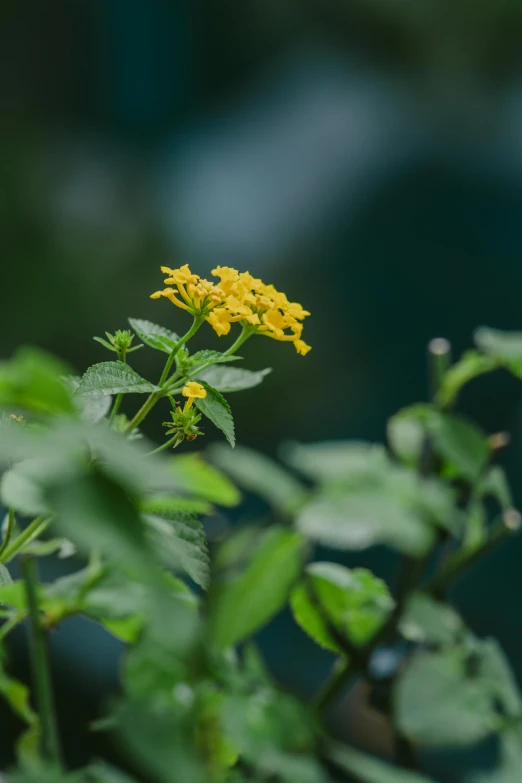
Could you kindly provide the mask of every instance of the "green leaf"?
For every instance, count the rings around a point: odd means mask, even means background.
[[[231,475],[234,480],[242,487],[257,494],[267,501],[273,508],[285,514],[292,514],[303,502],[308,495],[307,491],[304,486],[279,464],[260,453],[244,447],[236,447],[233,451],[221,444],[215,444],[208,449],[209,458],[221,468]]]
[[[307,576],[294,587],[291,594],[290,603],[295,620],[319,645],[338,653],[344,653],[329,629],[329,625],[333,625],[341,634],[357,645],[363,645],[369,641],[382,625],[393,608],[394,602],[385,583],[376,577],[368,570],[360,568],[351,570],[338,564],[327,562],[315,562],[305,569]],[[328,620],[324,620],[325,614]]]
[[[309,539],[335,549],[361,550],[377,544],[386,544],[411,555],[421,555],[427,551],[434,539],[434,530],[426,521],[419,506],[417,509],[413,503],[400,502],[398,497],[382,488],[367,488],[336,496],[320,496],[310,502],[298,513],[296,521],[297,528]]]
[[[129,323],[140,339],[150,347],[164,352],[170,354],[176,347],[181,338],[177,334],[161,326],[155,324],[147,320],[139,319],[129,318]]]
[[[387,459],[384,447],[379,444],[372,444],[356,441],[332,441],[312,444],[286,443],[281,447],[281,453],[283,460],[306,476],[321,483],[347,482],[352,481],[356,483],[364,479],[367,474],[374,475],[387,467]]]
[[[0,363],[0,408],[9,410],[10,408],[27,410],[39,414],[75,414],[75,408],[70,391],[63,382],[62,378],[70,374],[69,368],[51,355],[39,349],[31,347],[25,347],[18,350],[13,359]]]
[[[234,423],[229,404],[220,393],[205,382],[201,382],[207,392],[207,396],[202,399],[196,399],[195,403],[199,410],[219,429],[223,432],[231,447],[235,447],[235,442]]]
[[[415,467],[419,464],[426,439],[427,433],[426,423],[435,408],[426,404],[416,404],[401,410],[388,421],[387,430],[388,439],[392,452],[405,463]]]
[[[492,356],[486,356],[474,350],[465,353],[458,362],[451,366],[446,372],[443,377],[438,396],[438,398],[442,406],[447,407],[451,406],[456,400],[462,388],[469,382],[475,378],[492,371],[498,368],[498,361]]]
[[[442,457],[453,475],[461,476],[471,482],[475,482],[482,474],[488,462],[490,453],[488,443],[484,434],[480,429],[463,418],[449,414],[434,414],[429,417],[428,428],[433,438],[436,450]]]
[[[149,528],[150,536],[155,546],[158,555],[166,565],[176,570],[184,570],[194,582],[204,588],[208,587],[210,575],[209,560],[205,535],[201,523],[194,517],[188,514],[182,515],[180,513],[176,519],[165,519],[156,515],[146,515],[145,519]]]
[[[141,502],[140,507],[142,511],[154,514],[168,518],[175,518],[179,517],[180,512],[207,515],[211,513],[213,508],[212,504],[206,500],[181,497],[163,494],[158,494],[143,498]]]
[[[87,776],[85,779],[85,783],[137,783],[136,779],[131,777],[126,773],[111,766],[109,766],[104,762],[99,762],[91,766],[90,765],[86,771]],[[83,783],[83,781],[78,782]]]
[[[244,572],[217,585],[211,597],[210,637],[216,647],[225,648],[236,644],[249,636],[269,621],[283,606],[287,599],[290,590],[300,571],[303,555],[303,543],[301,537],[296,533],[283,528],[273,527],[265,535],[254,556]]]
[[[116,361],[114,362],[103,362],[92,366],[85,373],[76,392],[76,396],[100,396],[124,393],[149,393],[159,389],[143,378],[123,362]]]
[[[189,359],[188,367],[194,367],[211,362],[214,364],[219,363],[227,363],[237,361],[242,359],[242,357],[235,355],[228,355],[228,354],[213,350],[202,350],[193,354]]]
[[[475,331],[474,338],[477,345],[484,353],[508,365],[522,365],[522,332],[506,332],[486,327],[481,327]]]
[[[393,767],[378,759],[364,754],[354,749],[336,743],[329,746],[328,757],[337,767],[351,775],[355,776],[355,779],[361,783],[433,783],[430,779],[418,773],[409,771],[402,768]]]
[[[480,643],[479,675],[489,684],[493,698],[500,704],[503,712],[508,718],[519,721],[522,716],[522,699],[515,676],[505,655],[497,640],[489,638]]]
[[[95,424],[102,420],[110,411],[112,400],[111,395],[97,397],[91,396],[74,396],[73,398],[81,420],[89,424]],[[64,379],[69,385],[73,394],[77,391],[80,385],[81,378],[73,376]]]
[[[16,511],[25,516],[36,516],[49,512],[49,507],[45,500],[44,493],[42,489],[32,477],[24,472],[24,467],[27,463],[20,463],[11,470],[6,472],[2,477],[0,484],[0,497],[4,506],[12,508]]]
[[[478,491],[481,497],[491,497],[495,499],[503,511],[510,510],[513,506],[513,499],[511,491],[505,471],[501,466],[496,465],[489,468],[478,485]]]
[[[232,367],[216,366],[212,366],[200,372],[194,371],[189,374],[193,377],[208,384],[215,389],[222,392],[232,392],[239,391],[257,386],[263,381],[264,377],[272,371],[270,368],[254,372],[249,370]]]
[[[31,726],[38,722],[38,718],[30,704],[30,693],[28,687],[19,681],[9,676],[0,663],[0,693],[10,706],[14,713],[20,717],[25,723]]]
[[[225,474],[204,460],[199,453],[174,457],[170,461],[171,470],[176,479],[178,486],[186,492],[222,506],[231,507],[236,506],[241,498],[239,491]]]
[[[400,623],[400,630],[403,636],[410,641],[422,644],[429,644],[443,647],[455,645],[465,635],[465,627],[460,617],[450,606],[439,602],[422,593],[415,593],[409,599]]]
[[[134,503],[123,488],[98,470],[94,470],[91,474],[71,482],[58,484],[50,487],[47,492],[49,502],[56,514],[56,523],[79,547],[88,550],[98,550],[112,560],[118,562],[142,575],[145,580],[157,585],[159,578],[159,573],[145,533],[145,526],[138,513]]]
[[[398,729],[409,738],[422,744],[449,747],[474,744],[482,740],[499,727],[500,723],[487,681],[473,674],[473,668],[468,664],[469,654],[467,650],[458,647],[436,652],[420,652],[415,654],[400,677],[395,689],[395,716]]]

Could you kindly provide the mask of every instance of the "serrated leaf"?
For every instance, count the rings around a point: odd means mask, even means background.
[[[212,366],[200,372],[196,371],[190,372],[191,376],[208,384],[215,389],[221,392],[233,392],[255,387],[260,384],[266,375],[272,371],[270,367],[259,371],[251,371],[234,367]]]
[[[179,514],[177,519],[166,519],[156,515],[146,514],[145,519],[149,529],[150,536],[156,548],[157,553],[164,563],[173,569],[185,571],[193,581],[205,589],[208,587],[210,573],[208,552],[205,535],[201,523],[194,517],[188,514],[183,515]]]
[[[469,382],[475,378],[493,371],[498,368],[498,362],[493,356],[485,356],[474,349],[463,354],[460,360],[450,367],[445,373],[443,377],[438,395],[438,399],[443,407],[451,406],[456,400],[462,388]]]
[[[248,490],[256,493],[268,502],[273,508],[286,514],[290,514],[301,505],[309,493],[304,486],[279,464],[260,453],[244,447],[236,447],[233,451],[221,444],[214,444],[209,448],[208,453],[211,461],[229,473],[238,484]]]
[[[338,767],[352,776],[361,783],[434,783],[431,779],[417,773],[401,768],[393,767],[374,757],[366,755],[354,749],[336,743],[331,745],[328,750],[328,758]]]
[[[112,404],[112,397],[108,395],[99,397],[89,396],[72,396],[81,420],[87,423],[95,424],[102,420],[109,412]],[[69,386],[74,395],[80,385],[81,377],[71,376],[64,379]]]
[[[269,621],[285,604],[290,590],[300,571],[303,554],[303,542],[298,533],[283,528],[273,527],[266,533],[255,554],[245,571],[238,576],[225,580],[216,586],[211,598],[210,637],[216,647],[222,649],[236,644],[249,636]]]
[[[334,626],[340,634],[346,637],[356,645],[363,645],[368,642],[382,625],[394,606],[394,602],[385,583],[366,569],[359,568],[351,570],[338,564],[327,562],[319,562],[309,565],[305,570],[306,576],[295,586],[291,593],[290,604],[295,619],[302,629],[320,645],[335,652],[344,653],[328,626]]]
[[[228,403],[221,393],[205,382],[201,382],[207,392],[207,396],[202,399],[196,399],[195,403],[199,410],[219,429],[223,432],[231,447],[235,447],[235,440],[234,423],[230,407]]]
[[[90,395],[100,396],[124,393],[149,393],[154,391],[158,388],[143,378],[126,364],[122,362],[104,362],[91,366],[83,376],[75,395],[79,397]]]
[[[139,319],[129,318],[129,323],[140,339],[150,347],[164,352],[170,354],[176,347],[181,338],[177,334],[161,326],[147,320]]]
[[[414,655],[399,678],[394,695],[395,717],[398,729],[407,737],[422,744],[449,747],[470,745],[481,741],[501,725],[488,682],[479,676],[474,676],[468,662],[469,652],[463,648],[452,647],[438,652],[419,652]]]
[[[235,355],[231,355],[221,352],[213,350],[201,350],[190,356],[189,363],[189,367],[195,367],[209,362],[216,363],[227,363],[237,361],[242,359],[242,357]]]

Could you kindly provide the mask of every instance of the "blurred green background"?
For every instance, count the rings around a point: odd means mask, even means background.
[[[387,416],[413,401],[427,398],[426,342],[435,335],[450,338],[456,354],[469,346],[475,325],[522,329],[522,4],[517,0],[225,0],[197,4],[182,0],[64,0],[48,3],[27,0],[2,4],[0,91],[2,113],[0,154],[2,263],[0,355],[9,356],[19,343],[35,343],[66,358],[77,371],[106,357],[91,336],[126,326],[126,316],[149,318],[183,331],[184,316],[166,301],[152,302],[147,296],[161,285],[159,266],[189,263],[202,275],[218,264],[238,266],[266,279],[313,312],[303,334],[314,350],[305,358],[275,341],[251,341],[245,349],[246,366],[275,368],[263,386],[232,398],[239,442],[273,454],[282,439],[383,438]],[[110,753],[103,739],[86,734],[84,720],[95,717],[115,685],[120,645],[86,622],[66,624],[54,640],[59,700],[72,763],[83,762],[91,751]],[[467,620],[479,634],[497,634],[522,679],[522,544],[505,546],[454,592]],[[496,376],[471,384],[460,405],[489,431],[509,429],[514,436],[505,458],[520,503],[522,413],[520,387],[507,377]],[[262,634],[263,649],[278,678],[303,692],[310,692],[327,670],[329,659],[313,649],[285,615]],[[378,550],[348,561],[367,564],[388,579],[393,578],[394,558]],[[144,373],[157,373],[157,355],[136,354],[136,367]],[[350,703],[337,714],[339,731],[350,738]],[[208,329],[197,336],[200,347],[222,346]],[[13,724],[8,722],[0,753],[5,764]],[[147,424],[148,434],[159,433],[161,413]],[[15,665],[25,670],[23,650],[16,646]]]

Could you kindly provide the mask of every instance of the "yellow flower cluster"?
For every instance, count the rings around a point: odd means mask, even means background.
[[[195,316],[205,317],[219,336],[229,334],[232,323],[239,322],[250,327],[252,331],[280,341],[291,341],[298,353],[304,355],[312,348],[301,339],[304,318],[311,314],[299,304],[289,301],[284,293],[280,292],[272,285],[267,285],[247,272],[240,273],[234,268],[217,266],[211,273],[220,280],[214,283],[193,274],[187,264],[177,269],[160,267],[167,276],[165,281],[166,288],[151,295],[154,299],[165,297],[177,306],[186,310]]]

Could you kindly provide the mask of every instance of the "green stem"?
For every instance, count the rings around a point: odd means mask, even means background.
[[[448,558],[438,573],[427,583],[423,589],[435,597],[441,597],[452,583],[466,570],[496,547],[501,542],[520,530],[522,521],[519,513],[513,509],[505,512],[494,523],[487,538],[482,545],[471,551],[463,547],[452,556]]]
[[[204,319],[200,316],[195,316],[191,329],[179,340],[169,357],[166,364],[161,377],[158,383],[158,386],[163,387],[169,375],[173,363],[177,354],[183,345],[195,334],[202,324]]]
[[[164,395],[167,391],[165,387],[172,365],[179,350],[196,332],[202,324],[204,319],[200,316],[195,316],[192,326],[189,330],[178,342],[168,358],[161,377],[158,383],[159,389],[153,392],[147,399],[143,405],[126,427],[124,433],[130,433],[141,423],[156,404]]]
[[[178,434],[177,434],[155,449],[149,452],[147,456],[159,453],[164,451],[171,447],[175,447],[181,443],[181,441],[178,441]],[[176,440],[178,443],[176,444]]]
[[[428,346],[429,363],[431,390],[431,396],[434,401],[437,400],[444,376],[451,362],[451,346],[448,340],[444,338],[436,338],[431,340]]]
[[[15,517],[13,508],[9,508],[8,513],[8,520],[6,533],[1,546],[0,547],[0,562],[2,555],[5,551],[9,544],[14,527]]]
[[[37,591],[38,578],[35,562],[30,556],[24,556],[22,563],[22,572],[25,585],[29,616],[29,637],[31,660],[37,705],[41,723],[41,750],[43,759],[49,762],[57,768],[61,768],[61,753],[56,718],[54,700],[51,681],[50,665],[46,638],[40,620]]]
[[[0,556],[0,563],[7,564],[29,543],[38,537],[49,525],[51,521],[51,517],[40,516],[31,522],[9,546],[5,550]]]
[[[313,702],[318,712],[322,713],[327,707],[339,697],[352,678],[356,676],[356,672],[350,665],[346,658],[340,657],[335,662],[329,678],[315,697]]]
[[[241,346],[244,342],[252,336],[253,332],[251,328],[242,324],[242,330],[239,336],[229,349],[225,350],[225,355],[233,355]]]

